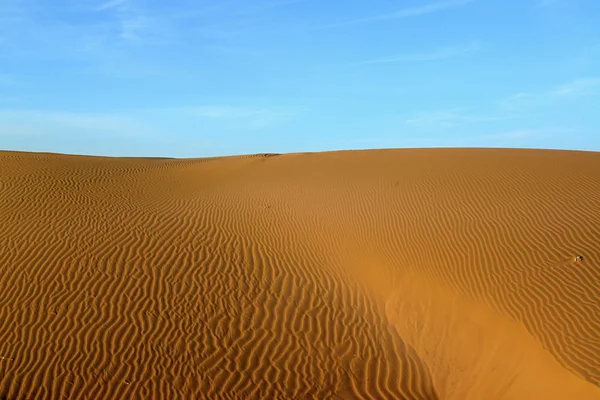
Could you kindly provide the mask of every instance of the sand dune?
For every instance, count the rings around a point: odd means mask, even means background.
[[[11,399],[84,398],[375,399],[600,399],[600,153],[528,150],[458,149],[414,149],[189,159],[104,158],[0,151],[0,396]]]

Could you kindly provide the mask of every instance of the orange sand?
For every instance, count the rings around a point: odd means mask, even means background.
[[[252,156],[205,159],[134,159],[0,152],[0,397],[11,399],[84,398],[389,399],[600,399],[600,153],[528,150],[460,149],[418,149]]]

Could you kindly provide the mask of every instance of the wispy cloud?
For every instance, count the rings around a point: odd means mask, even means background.
[[[531,138],[539,135],[540,131],[536,130],[526,129],[519,130],[514,130],[487,135],[486,134],[483,138],[487,140],[491,140],[504,142],[509,141],[520,141],[524,139]]]
[[[564,142],[565,146],[559,146],[559,148],[573,148],[573,143],[570,139],[576,139],[582,136],[578,130],[571,127],[541,127],[530,129],[520,129],[510,130],[471,137],[473,144],[497,147],[534,147],[539,148],[544,147],[544,143],[557,142]]]
[[[127,0],[112,0],[103,3],[96,7],[96,10],[101,11],[121,6],[125,4]]]
[[[189,113],[195,116],[218,119],[236,119],[250,117],[273,111],[266,109],[257,109],[245,107],[223,106],[200,106],[188,109]]]
[[[501,120],[507,117],[502,117],[486,115],[479,115],[472,112],[467,108],[458,108],[456,109],[430,111],[414,114],[404,119],[404,123],[415,127],[436,128],[446,128],[453,127],[465,124]]]
[[[219,56],[227,52],[228,57],[244,58],[253,57],[257,51],[254,43],[248,43],[247,37],[257,30],[266,29],[261,24],[270,14],[270,8],[286,6],[286,2],[264,0],[255,4],[247,4],[238,0],[213,2],[185,0],[176,3],[139,0],[85,0],[76,4],[68,1],[56,9],[41,0],[0,0],[0,61],[6,57],[30,60],[55,60],[70,61],[69,66],[80,72],[114,76],[142,77],[179,74],[183,68],[192,64],[206,51],[220,52]],[[162,57],[157,48],[161,50],[168,45],[167,51],[176,57]],[[189,57],[179,51],[184,48],[190,51]],[[173,69],[174,64],[180,64],[181,68]]]
[[[512,109],[517,109],[529,107],[538,107],[553,104],[558,101],[587,96],[594,96],[600,94],[600,77],[592,77],[590,78],[580,78],[554,87],[549,90],[536,92],[520,92],[501,100],[500,105],[505,108]]]
[[[95,113],[80,113],[46,110],[33,110],[5,109],[0,111],[0,125],[14,127],[13,135],[22,132],[39,134],[54,133],[83,135],[85,134],[119,136],[133,136],[151,132],[153,130],[144,124],[127,117],[119,115]]]
[[[343,27],[365,23],[399,19],[424,15],[461,7],[467,4],[476,1],[474,0],[448,0],[412,7],[404,8],[381,14],[368,17],[348,20],[314,27],[314,29],[325,29]]]
[[[566,5],[567,1],[565,0],[537,0],[536,2],[536,6],[540,8],[552,8]]]
[[[489,134],[469,135],[455,135],[417,136],[393,135],[380,137],[376,138],[372,137],[367,137],[357,138],[351,141],[347,141],[342,148],[389,147],[512,147],[520,147],[527,144],[529,140],[543,138],[547,136],[545,130],[529,129],[522,129],[518,130],[512,130]]]
[[[129,0],[113,0],[100,4],[95,10],[99,12],[113,13],[116,21],[119,27],[119,37],[125,41],[148,42],[157,40],[156,30],[158,25],[156,19],[152,17],[144,10],[138,6],[133,5]]]
[[[223,121],[228,122],[236,122],[243,123],[245,127],[252,129],[262,129],[288,121],[301,113],[301,109],[288,107],[251,107],[220,105],[210,105],[206,106],[189,107],[183,109],[186,115]]]
[[[303,3],[308,1],[310,0],[275,0],[271,2],[268,4],[275,7],[282,6],[291,5],[299,3]]]
[[[583,79],[577,79],[568,83],[559,86],[555,88],[551,94],[555,96],[579,96],[591,94],[597,94],[600,87],[600,78],[587,78]]]
[[[478,51],[482,46],[478,43],[471,43],[469,44],[443,47],[427,53],[421,53],[398,55],[389,57],[377,58],[351,64],[352,65],[364,65],[381,64],[426,61],[434,61],[447,59],[472,53]]]
[[[156,6],[145,1],[131,0],[94,1],[88,0],[74,4],[67,2],[55,12],[53,8],[40,0],[24,1],[18,0],[5,12],[0,4],[0,37],[5,42],[0,44],[0,66],[3,58],[7,57],[31,64],[42,61],[54,62],[58,60],[76,73],[132,78],[145,78],[175,73],[171,67],[175,62],[168,58],[160,56],[155,47],[177,42],[178,38],[189,32],[181,30],[170,14],[176,12],[175,7],[160,4]],[[66,18],[55,18],[59,13],[66,14]],[[10,22],[3,21],[3,17],[10,17]],[[6,78],[1,76],[2,84],[6,83]]]

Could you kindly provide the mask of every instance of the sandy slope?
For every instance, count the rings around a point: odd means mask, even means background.
[[[600,399],[600,153],[518,150],[416,149],[182,160],[160,159],[124,159],[0,152],[0,396],[11,398],[219,398]]]

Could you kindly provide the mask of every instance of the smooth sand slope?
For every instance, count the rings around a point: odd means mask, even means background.
[[[0,151],[0,396],[11,399],[82,398],[379,399],[600,399],[600,153],[527,150],[458,149],[419,149],[254,156],[207,159],[119,159]]]

